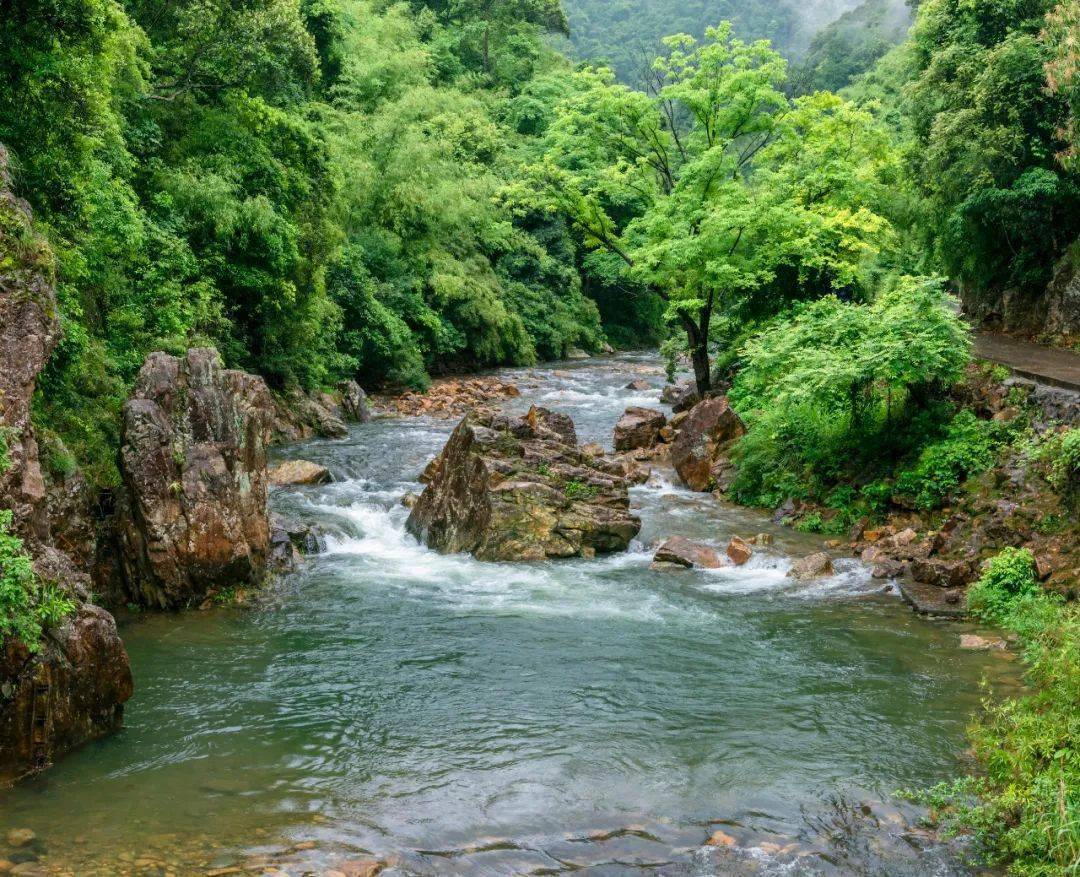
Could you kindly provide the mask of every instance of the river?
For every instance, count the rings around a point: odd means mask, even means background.
[[[960,771],[967,723],[981,701],[980,679],[1011,680],[1016,672],[1006,657],[959,650],[960,625],[918,618],[853,560],[840,560],[835,578],[801,585],[784,576],[790,557],[819,549],[821,539],[771,525],[765,516],[683,491],[661,472],[631,495],[645,525],[633,551],[597,560],[535,564],[489,564],[428,551],[405,533],[401,498],[453,428],[449,421],[381,419],[353,427],[347,439],[312,441],[281,452],[328,465],[333,484],[275,491],[274,508],[319,527],[327,548],[244,606],[175,615],[136,614],[122,625],[137,684],[123,732],[73,753],[45,775],[0,797],[3,824],[36,830],[42,862],[73,874],[200,874],[238,866],[258,875],[269,861],[290,875],[321,874],[343,860],[379,857],[393,862],[385,874],[538,874],[580,870],[593,874],[968,874],[950,852],[906,825],[910,810],[891,801],[895,790],[949,779]],[[535,402],[573,415],[581,440],[610,444],[613,424],[627,404],[657,405],[663,373],[652,355],[625,355],[550,368],[504,372],[523,392],[515,407]],[[678,533],[723,546],[732,534],[775,533],[775,544],[742,568],[680,573],[650,571],[648,545]],[[647,393],[621,389],[638,376],[654,385]],[[703,846],[717,830],[728,838],[717,846]]]

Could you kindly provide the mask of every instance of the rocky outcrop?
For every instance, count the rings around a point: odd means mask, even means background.
[[[661,566],[675,566],[685,568],[715,569],[720,567],[721,563],[718,553],[710,547],[679,536],[675,536],[667,539],[661,544],[655,553],[653,560],[654,565]]]
[[[331,476],[327,467],[310,461],[302,460],[286,460],[269,469],[267,474],[270,484],[277,486],[326,484],[331,481]]]
[[[345,420],[352,422],[365,423],[371,420],[371,413],[366,394],[360,386],[353,379],[339,382],[338,387],[341,397],[340,407]]]
[[[661,431],[668,420],[662,412],[642,407],[629,407],[616,424],[614,431],[614,449],[621,452],[653,447],[660,439]]]
[[[343,418],[343,405],[333,396],[323,393],[310,395],[295,387],[274,398],[272,408],[271,435],[274,443],[289,443],[303,441],[316,436],[331,438],[343,438],[349,433]]]
[[[59,627],[46,633],[38,652],[32,655],[23,643],[8,637],[0,653],[0,785],[46,767],[68,750],[120,726],[123,714],[123,705],[132,695],[132,679],[128,659],[111,614],[85,601]]]
[[[618,464],[583,452],[577,445],[573,424],[568,417],[535,407],[525,416],[467,415],[456,428],[442,451],[425,472],[426,487],[410,512],[407,530],[440,552],[470,552],[479,559],[488,561],[580,557],[625,550],[640,528],[640,521],[630,513],[627,483]]]
[[[7,170],[7,153],[0,145],[0,366],[0,454],[6,448],[7,466],[0,466],[0,504],[13,512],[15,531],[32,542],[48,542],[48,520],[44,503],[46,488],[39,461],[37,440],[30,419],[30,405],[37,379],[58,340],[60,328],[55,296],[52,285],[52,257],[45,243],[35,236],[28,207],[12,195]]]
[[[1080,336],[1080,242],[1076,242],[1057,264],[1050,281],[1044,290],[1036,292],[1022,290],[1015,287],[993,290],[964,286],[960,290],[965,312],[978,324],[993,329],[1045,337],[1052,336],[1062,340],[1074,340]]]
[[[680,424],[678,432],[672,445],[670,459],[680,478],[690,490],[702,492],[718,487],[723,489],[733,473],[728,454],[733,444],[746,433],[746,427],[725,398],[711,398],[697,404]]]
[[[52,284],[51,256],[45,243],[35,233],[28,207],[11,194],[6,151],[0,145],[0,428],[3,439],[0,456],[7,461],[0,468],[0,507],[12,511],[12,529],[21,536],[32,558],[37,579],[63,591],[76,607],[58,626],[45,631],[34,652],[13,636],[0,634],[0,785],[43,768],[72,747],[117,728],[132,687],[130,668],[112,616],[90,602],[89,580],[83,569],[92,553],[93,535],[87,512],[89,502],[85,484],[76,473],[66,483],[48,488],[39,463],[37,438],[29,414],[36,381],[60,334],[57,304]],[[65,547],[87,552],[69,557]]]
[[[138,376],[134,391],[123,410],[120,460],[125,489],[117,517],[124,581],[132,599],[146,605],[174,609],[200,600],[215,586],[249,583],[257,580],[264,568],[270,533],[267,505],[267,447],[271,434],[273,403],[263,379],[243,372],[222,369],[216,350],[193,347],[183,359],[160,352],[149,354]]]

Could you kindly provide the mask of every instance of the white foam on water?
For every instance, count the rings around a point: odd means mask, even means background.
[[[642,549],[595,559],[562,562],[494,563],[479,561],[466,554],[441,554],[421,544],[403,528],[407,510],[357,502],[347,506],[317,505],[318,512],[341,519],[345,532],[325,536],[325,558],[332,560],[346,559],[361,566],[367,574],[357,580],[398,587],[417,599],[439,598],[458,610],[540,615],[630,619],[657,623],[678,610],[659,594],[604,580],[604,573],[636,566],[647,568],[651,556]]]

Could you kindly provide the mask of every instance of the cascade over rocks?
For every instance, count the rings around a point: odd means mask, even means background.
[[[273,403],[263,379],[240,371],[222,369],[216,350],[193,347],[183,359],[160,352],[149,354],[139,374],[133,394],[124,407],[120,459],[126,491],[117,519],[124,580],[133,600],[162,608],[177,608],[202,599],[212,587],[255,582],[264,569],[270,534],[267,506],[267,447],[271,434]]]
[[[68,532],[93,539],[84,482],[75,476],[68,485],[48,487],[40,466],[36,436],[29,415],[37,378],[59,338],[59,319],[51,275],[51,256],[46,245],[35,235],[29,208],[11,193],[6,149],[0,144],[0,420],[7,449],[7,469],[0,472],[0,507],[12,511],[12,530],[23,538],[39,579],[58,586],[75,604],[75,611],[55,628],[45,631],[36,653],[14,637],[0,635],[0,786],[45,767],[68,750],[118,727],[133,686],[129,663],[111,615],[90,602],[89,577],[78,567],[83,558],[69,556],[55,534]]]
[[[580,557],[625,550],[641,528],[640,520],[629,512],[628,484],[619,463],[590,455],[577,446],[573,422],[568,417],[535,406],[524,416],[468,414],[457,426],[446,445],[425,472],[426,487],[412,509],[406,525],[408,531],[441,553],[469,552],[481,560],[493,561]]]
[[[705,492],[718,485],[723,486],[732,470],[727,454],[734,442],[746,434],[746,427],[730,406],[726,397],[707,399],[695,405],[681,422],[671,449],[671,461],[682,482],[692,491]]]

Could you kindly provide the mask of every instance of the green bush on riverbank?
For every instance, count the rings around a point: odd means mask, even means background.
[[[1009,865],[1010,873],[1031,877],[1059,877],[1080,874],[1080,608],[1042,592],[1036,580],[1032,555],[1026,550],[1006,549],[990,561],[984,574],[969,594],[969,608],[977,617],[1017,635],[1022,645],[1031,693],[1001,702],[987,701],[985,712],[970,731],[973,744],[984,774],[941,786],[912,796],[931,805],[943,826],[951,832],[972,833],[981,859]]]

